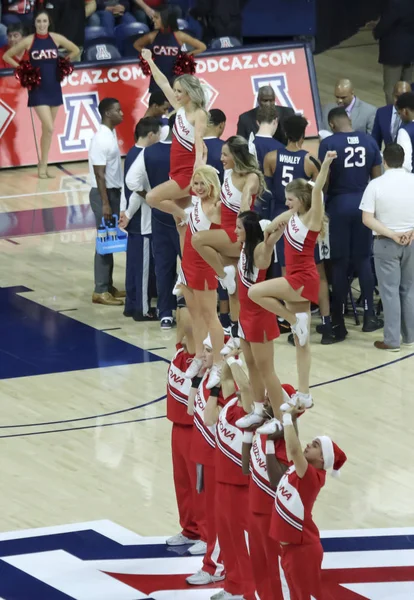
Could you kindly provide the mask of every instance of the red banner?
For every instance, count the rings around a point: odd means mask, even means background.
[[[204,85],[208,99],[208,107],[220,108],[228,116],[225,137],[235,133],[239,114],[255,107],[259,87],[269,83],[275,90],[277,104],[291,107],[297,112],[303,113],[309,121],[308,136],[317,136],[316,106],[319,111],[319,101],[316,88],[312,55],[304,46],[294,45],[260,49],[204,55],[197,60],[197,74]],[[148,98],[148,78],[144,77],[138,63],[134,62],[117,63],[110,66],[97,63],[91,66],[80,66],[62,83],[64,103],[57,116],[54,137],[49,157],[49,163],[86,160],[89,143],[100,122],[98,107],[99,101],[105,97],[114,97],[120,100],[124,114],[124,122],[116,129],[122,153],[126,153],[133,144],[133,133],[136,122],[145,114]],[[32,130],[34,125],[37,140],[40,140],[40,127],[36,114],[27,107],[27,91],[22,89],[13,75],[0,77],[0,167],[31,165],[38,163],[35,137]]]

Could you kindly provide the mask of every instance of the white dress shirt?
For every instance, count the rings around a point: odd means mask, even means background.
[[[403,166],[407,171],[411,173],[412,169],[412,157],[413,149],[411,139],[408,133],[404,128],[400,128],[397,138],[396,142],[401,145],[404,150],[405,157]]]
[[[414,173],[408,173],[404,168],[399,168],[395,169],[389,169],[381,176],[371,181],[366,188],[359,208],[363,211],[374,214],[375,218],[391,230],[397,232],[406,232],[414,229]]]
[[[89,148],[88,159],[89,164],[90,180],[91,187],[97,188],[97,184],[93,166],[105,166],[105,180],[107,189],[115,188],[120,190],[123,186],[121,158],[116,133],[117,132],[102,124],[93,137]]]

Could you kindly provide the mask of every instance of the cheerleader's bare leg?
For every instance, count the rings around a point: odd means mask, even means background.
[[[172,179],[157,186],[148,193],[146,197],[146,201],[150,207],[157,209],[172,215],[182,222],[185,223],[188,217],[184,209],[185,209],[179,201],[181,200],[190,198],[190,186],[183,189]]]
[[[238,259],[240,255],[240,244],[231,242],[230,238],[224,230],[220,229],[214,229],[216,230],[201,231],[192,236],[192,246],[199,254],[214,270],[220,279],[224,279],[226,275],[224,257]]]
[[[265,397],[265,387],[263,379],[257,367],[252,351],[250,342],[248,342],[241,338],[240,341],[241,347],[245,360],[249,375],[249,378],[253,394],[253,398],[254,404],[258,403],[263,404]]]
[[[208,330],[198,306],[194,291],[186,286],[182,285],[182,290],[191,319],[193,332],[195,355],[194,360],[199,362],[201,369],[201,361],[204,347],[203,342],[206,338],[208,334]]]
[[[266,341],[263,343],[250,342],[250,347],[256,367],[256,368],[260,375],[267,392],[273,411],[274,416],[278,419],[281,417],[280,408],[284,401],[283,393],[280,381],[275,371],[274,364],[274,345],[273,341]]]
[[[54,124],[59,108],[60,107],[52,107],[44,105],[33,107],[41,123],[42,130],[40,143],[40,147],[39,178],[43,178],[52,177],[47,173],[48,158],[52,140],[54,129]]]
[[[224,341],[224,334],[223,329],[217,314],[217,291],[215,290],[206,290],[202,291],[198,290],[193,290],[194,299],[197,310],[201,316],[207,330],[210,336],[213,354],[213,365],[218,365],[222,362],[222,358],[220,352],[223,347]],[[202,341],[206,338],[204,337]]]
[[[298,391],[300,395],[306,396],[310,396],[309,391],[309,385],[311,365],[311,354],[309,336],[304,346],[299,344],[296,334],[294,337],[296,350],[298,381]],[[293,303],[288,303],[289,308],[292,312],[299,310],[303,311],[303,302],[299,304]],[[307,311],[309,320],[309,323],[311,318],[310,311],[310,304],[308,303]]]

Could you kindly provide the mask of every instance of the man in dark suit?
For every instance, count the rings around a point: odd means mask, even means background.
[[[401,125],[401,120],[398,114],[395,104],[399,97],[406,92],[411,92],[411,87],[408,82],[400,81],[395,84],[393,92],[393,104],[390,104],[377,109],[372,134],[380,149],[381,149],[383,141],[385,146],[396,141],[399,129]]]
[[[258,106],[240,115],[237,127],[237,134],[247,139],[248,141],[251,133],[256,134],[259,128],[257,120],[257,112],[260,107],[272,104],[275,104],[275,93],[273,89],[270,85],[267,85],[260,87],[258,95]],[[283,130],[283,121],[290,116],[294,115],[295,113],[293,109],[289,107],[276,106],[277,110],[277,117],[279,121],[278,127],[273,137],[280,142],[286,145],[287,139]]]
[[[387,0],[379,21],[373,31],[374,38],[379,40],[379,63],[383,65],[384,90],[387,104],[393,104],[393,88],[397,81],[406,81],[411,82],[413,78],[414,64],[414,0]]]

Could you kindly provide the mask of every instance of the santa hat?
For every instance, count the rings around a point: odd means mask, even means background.
[[[340,449],[338,445],[334,442],[327,436],[319,436],[313,439],[320,441],[324,463],[324,469],[327,470],[332,469],[332,476],[336,477],[340,477],[340,470],[346,461],[347,457],[344,452]]]
[[[296,392],[295,388],[290,384],[282,384],[283,401],[288,403],[290,399]]]

